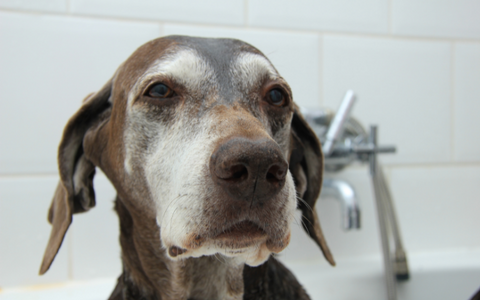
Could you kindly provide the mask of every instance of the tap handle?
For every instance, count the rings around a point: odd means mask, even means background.
[[[326,140],[322,148],[323,152],[325,156],[329,156],[333,151],[335,143],[338,139],[342,132],[344,128],[345,123],[349,117],[354,103],[356,99],[355,95],[352,90],[348,90],[345,95],[343,100],[332,121],[327,132],[326,136]]]

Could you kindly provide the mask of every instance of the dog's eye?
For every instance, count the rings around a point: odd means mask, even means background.
[[[173,91],[169,87],[162,83],[161,83],[153,85],[147,92],[147,95],[153,98],[167,98],[173,95]]]
[[[273,89],[268,93],[271,103],[276,106],[282,106],[285,102],[285,98],[283,92],[278,89]]]

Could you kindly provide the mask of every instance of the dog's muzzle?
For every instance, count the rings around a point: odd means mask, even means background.
[[[257,203],[261,205],[276,195],[283,187],[285,183],[285,179],[288,169],[288,164],[285,160],[279,147],[274,141],[265,138],[256,140],[241,137],[237,137],[228,140],[220,145],[213,153],[211,157],[209,166],[212,179],[218,185],[234,200],[243,200],[251,202],[252,204]]]

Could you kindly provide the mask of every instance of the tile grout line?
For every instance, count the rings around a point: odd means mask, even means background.
[[[450,154],[450,158],[451,162],[455,162],[455,51],[456,47],[455,42],[451,42],[451,56],[450,63],[451,67],[450,74],[451,78],[450,103],[450,111],[451,115],[450,126],[450,131],[451,129],[450,136],[451,141],[450,149],[451,153]]]
[[[58,173],[10,173],[11,174],[6,173],[4,174],[0,174],[0,180],[7,179],[12,179],[27,178],[31,179],[50,178],[57,178],[58,180],[59,176]]]
[[[480,167],[480,161],[469,161],[463,162],[459,161],[453,162],[443,162],[421,163],[383,163],[381,160],[382,166],[390,168],[432,168],[439,167],[446,168],[444,167],[453,168],[473,167],[477,168]],[[355,164],[348,167],[349,170],[357,170],[361,169],[368,168],[368,164]],[[335,172],[332,173],[328,172],[328,174],[335,174]]]
[[[381,164],[384,166],[395,168],[438,168],[436,167],[445,168],[456,168],[473,167],[477,168],[480,167],[480,162],[476,161],[472,161],[464,162],[454,161],[456,162],[443,162],[421,163],[416,163],[418,164],[413,163],[409,164],[410,163],[400,164],[397,163],[393,164]]]
[[[255,27],[240,25],[205,23],[186,22],[176,21],[167,21],[163,20],[164,24],[169,24],[181,26],[186,26],[209,27],[225,29],[244,29],[256,31],[269,31],[277,33],[304,34],[318,34],[319,32],[325,35],[332,35],[353,37],[360,38],[370,38],[389,39],[413,41],[453,42],[471,42],[476,43],[480,42],[480,38],[437,37],[427,36],[392,35],[388,34],[362,32],[340,31],[327,31],[319,29],[297,29],[277,27]],[[95,15],[74,13],[70,14],[50,12],[28,11],[24,10],[0,8],[0,12],[9,13],[29,14],[38,15],[40,14],[48,16],[62,16],[74,18],[92,19],[99,20],[125,22],[132,22],[152,24],[157,24],[158,20],[152,19],[126,18],[110,16],[99,16]]]
[[[320,106],[324,106],[325,104],[325,97],[324,88],[325,88],[323,75],[324,51],[324,37],[322,33],[318,33],[317,39],[319,44],[319,51],[318,55],[319,63],[318,61],[319,75],[319,98],[317,101],[319,102]]]
[[[114,22],[131,23],[156,24],[158,24],[159,20],[149,19],[127,18],[93,15],[77,13],[68,13],[64,12],[62,13],[42,11],[12,9],[0,8],[0,13],[10,13],[24,15],[32,15],[36,16],[40,15],[42,16],[57,17],[62,17],[74,19],[93,20],[99,20],[109,22],[116,21]],[[197,24],[191,23],[186,23],[184,24],[195,25]]]

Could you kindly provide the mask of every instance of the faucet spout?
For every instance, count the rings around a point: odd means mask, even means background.
[[[359,206],[354,189],[350,184],[342,180],[325,178],[323,181],[323,185],[322,189],[321,196],[329,196],[333,197],[341,202],[342,208],[342,220],[344,230],[359,229],[360,227],[360,210]]]

